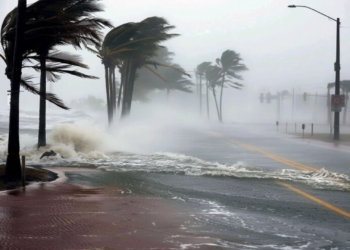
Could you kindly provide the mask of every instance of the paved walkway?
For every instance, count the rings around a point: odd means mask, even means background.
[[[31,249],[35,250],[46,249],[161,249],[184,249],[193,244],[200,244],[202,249],[206,249],[206,244],[210,244],[210,239],[198,237],[186,230],[186,225],[191,222],[191,217],[172,204],[162,198],[152,197],[143,197],[132,195],[125,195],[118,187],[97,188],[77,186],[69,183],[42,183],[13,191],[0,193],[0,249]]]

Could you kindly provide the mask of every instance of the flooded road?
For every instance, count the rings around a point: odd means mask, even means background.
[[[133,239],[151,240],[148,245],[144,242],[144,248],[167,249],[326,249],[350,249],[349,225],[350,215],[350,171],[348,167],[350,152],[346,146],[340,148],[333,145],[318,144],[276,132],[275,125],[215,124],[198,127],[178,126],[159,126],[140,131],[130,129],[130,133],[119,129],[115,135],[112,131],[104,131],[92,125],[71,124],[70,120],[57,129],[53,128],[50,144],[45,150],[53,149],[59,154],[54,157],[40,159],[41,152],[34,149],[36,129],[28,127],[22,138],[22,153],[27,156],[28,165],[46,167],[66,172],[68,183],[62,186],[40,185],[33,188],[27,187],[26,192],[15,195],[1,194],[0,217],[2,228],[1,236],[6,247],[15,242],[32,242],[36,247],[62,241],[68,247],[70,242],[84,242],[75,246],[79,249],[98,247],[109,247],[116,243],[112,238],[122,232],[131,233],[132,228],[145,228],[128,241],[132,246]],[[131,209],[121,209],[118,196],[133,200],[132,204],[140,204]],[[125,216],[132,219],[141,218],[136,224],[125,223],[118,229],[113,218],[120,222]],[[2,134],[0,146],[5,149],[7,137]],[[23,222],[29,227],[15,231]],[[164,226],[155,230],[153,223]],[[66,117],[72,120],[77,114]],[[134,213],[144,215],[135,218]],[[60,241],[66,237],[73,240]],[[101,232],[101,227],[109,230]],[[156,234],[146,234],[146,230]],[[40,215],[44,217],[41,225]],[[80,235],[91,235],[86,238]]]

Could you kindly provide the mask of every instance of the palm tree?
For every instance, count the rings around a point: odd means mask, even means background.
[[[104,39],[102,44],[97,45],[94,49],[88,46],[85,47],[91,52],[95,54],[100,58],[105,70],[106,95],[107,107],[108,121],[110,125],[113,120],[113,115],[115,111],[116,101],[116,94],[115,77],[111,77],[111,74],[115,76],[115,72],[116,66],[120,72],[124,64],[123,59],[127,58],[128,52],[133,51],[137,49],[137,45],[132,39],[133,34],[136,32],[136,28],[135,23],[126,23],[113,29],[107,33]],[[125,82],[124,75],[122,75],[121,83],[119,89],[118,108],[119,108],[123,86],[125,86]],[[112,87],[115,90],[112,94]]]
[[[102,7],[98,3],[99,0],[39,0],[27,8],[26,34],[25,32],[27,59],[35,59],[39,61],[41,75],[40,80],[40,97],[39,126],[38,147],[46,145],[46,104],[45,100],[46,92],[46,76],[48,72],[52,79],[58,79],[57,73],[66,73],[86,78],[95,79],[97,78],[67,69],[70,65],[86,68],[88,67],[81,63],[76,57],[65,54],[53,53],[57,55],[54,57],[50,51],[56,46],[61,45],[72,45],[76,48],[81,48],[81,45],[92,44],[97,44],[102,40],[102,35],[99,30],[105,26],[112,27],[112,25],[106,20],[94,17],[92,13],[102,11]],[[8,14],[8,19],[3,27],[5,34],[2,34],[7,41],[11,35],[11,25],[16,16],[12,14]],[[51,67],[47,67],[46,62],[51,61]],[[38,56],[27,56],[35,52]],[[66,65],[59,65],[59,63],[64,64]],[[39,69],[36,65],[35,69]]]
[[[145,19],[137,24],[137,31],[131,39],[141,45],[135,52],[131,52],[125,64],[124,73],[126,76],[126,84],[124,90],[123,98],[122,117],[129,115],[131,107],[132,98],[136,73],[136,71],[142,67],[144,67],[157,74],[150,66],[151,65],[155,67],[160,66],[172,67],[161,63],[150,60],[156,54],[157,50],[161,47],[160,43],[176,36],[179,36],[176,34],[169,34],[166,32],[176,27],[168,24],[164,18],[156,17],[151,17]],[[177,70],[181,72],[178,68]]]
[[[117,89],[111,83],[109,75],[117,66],[121,74],[121,83],[119,90],[118,107],[122,95],[122,117],[126,116],[130,113],[136,75],[137,70],[143,67],[157,74],[153,68],[158,66],[171,67],[171,66],[151,60],[159,48],[161,48],[160,43],[173,37],[177,36],[177,34],[168,34],[167,31],[174,28],[174,26],[169,25],[165,19],[158,17],[149,17],[138,23],[127,23],[119,26],[111,30],[106,36],[102,45],[95,50],[91,49],[89,50],[99,55],[105,67],[107,103],[111,103],[108,107],[109,123],[113,115],[112,103],[109,99],[115,100],[114,89]],[[179,69],[174,69],[179,71]]]
[[[14,45],[13,68],[11,80],[11,97],[10,112],[9,129],[8,150],[8,154],[6,163],[5,176],[7,182],[15,182],[20,181],[22,176],[20,160],[19,153],[20,148],[19,139],[19,94],[21,77],[22,69],[22,46],[24,42],[25,17],[26,11],[26,0],[18,0],[16,30],[15,41]]]
[[[213,65],[208,65],[208,66],[206,69],[205,75],[208,82],[209,87],[212,91],[216,107],[218,118],[220,122],[221,120],[220,112],[219,108],[216,93],[216,87],[219,86],[220,86],[220,80],[222,76],[221,72],[221,68],[216,65],[212,66]]]
[[[202,111],[202,77],[206,75],[205,74],[208,69],[208,68],[211,64],[211,62],[203,62],[197,66],[196,71],[196,75],[200,76],[199,77],[199,79],[200,87],[199,85],[200,93],[200,111]],[[206,91],[207,109],[207,116],[209,120],[209,98],[208,94],[209,90],[209,86],[208,79],[206,79]]]
[[[33,32],[38,39],[35,50],[39,57],[41,77],[40,78],[40,93],[46,93],[46,59],[55,46],[62,45],[72,45],[76,48],[81,48],[81,45],[90,44],[98,45],[102,40],[102,36],[100,29],[106,27],[112,27],[109,21],[92,16],[96,12],[104,11],[98,3],[99,0],[40,0],[29,8],[35,10],[32,17],[34,24],[33,26],[38,28],[40,32]],[[38,144],[38,148],[46,145],[46,100],[40,97],[39,125]],[[81,74],[80,77],[83,77],[92,79],[97,78]]]
[[[234,82],[230,79],[234,78],[239,80],[243,80],[243,77],[237,74],[239,72],[245,71],[249,69],[246,66],[240,62],[244,59],[242,59],[239,54],[232,50],[227,50],[222,53],[221,58],[216,59],[217,64],[221,67],[222,71],[221,89],[220,96],[220,122],[222,122],[222,108],[223,90],[225,82],[228,82],[232,84],[231,87],[240,89],[238,88],[242,87],[242,85],[236,82]],[[227,77],[228,79],[225,78]]]

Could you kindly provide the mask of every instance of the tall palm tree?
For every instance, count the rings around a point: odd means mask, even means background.
[[[149,17],[138,23],[127,23],[119,26],[111,30],[106,36],[102,45],[95,50],[89,49],[98,54],[101,59],[105,67],[107,103],[110,103],[109,98],[115,99],[112,86],[109,75],[117,67],[121,74],[121,84],[119,88],[119,96],[122,97],[122,117],[126,116],[130,113],[135,80],[137,70],[144,67],[157,74],[153,68],[158,66],[171,67],[171,66],[151,60],[159,48],[161,48],[160,43],[173,37],[177,36],[177,34],[169,34],[166,32],[174,28],[174,26],[169,25],[165,19],[158,17]],[[108,108],[108,115],[112,117],[111,112],[112,108]],[[118,98],[118,104],[119,102],[121,98]],[[179,71],[179,69],[174,69]]]
[[[220,86],[221,81],[220,80],[222,76],[221,72],[221,68],[216,65],[212,66],[213,65],[208,65],[208,66],[206,69],[205,75],[209,85],[209,87],[212,91],[216,107],[216,109],[219,121],[221,121],[220,111],[219,108],[216,93],[216,87]]]
[[[222,71],[222,75],[220,97],[220,122],[222,122],[222,106],[223,92],[224,84],[227,82],[232,84],[231,87],[240,89],[239,88],[243,85],[236,82],[234,82],[230,79],[236,78],[234,79],[243,80],[243,77],[237,74],[237,73],[248,70],[248,68],[240,61],[244,60],[240,57],[240,54],[232,50],[227,50],[222,53],[221,58],[216,59],[217,64],[221,67]]]
[[[120,72],[124,64],[123,59],[127,58],[129,51],[133,51],[137,50],[137,45],[132,39],[133,34],[136,32],[136,23],[125,23],[109,31],[106,35],[104,39],[102,44],[97,45],[94,49],[88,46],[85,47],[91,52],[95,54],[100,58],[105,70],[106,95],[107,107],[108,121],[110,125],[113,120],[114,109],[116,100],[116,91],[112,94],[112,88],[116,90],[115,81],[115,77],[111,79],[111,74],[115,76],[115,72],[116,66]],[[125,86],[125,82],[124,75],[122,75],[121,82],[119,89],[118,108],[119,108],[123,87]]]
[[[91,76],[80,73],[74,70],[69,70],[70,65],[84,68],[88,68],[87,65],[81,63],[79,57],[65,53],[58,53],[52,49],[58,45],[72,45],[76,48],[81,48],[81,44],[97,44],[101,41],[102,35],[99,29],[105,26],[112,26],[107,20],[96,18],[91,13],[101,11],[102,7],[98,3],[99,0],[39,0],[27,8],[26,15],[25,47],[25,60],[37,60],[39,64],[31,67],[41,72],[39,91],[22,79],[22,85],[28,90],[40,95],[38,147],[46,145],[46,99],[65,109],[68,109],[59,99],[52,94],[46,92],[46,77],[48,76],[51,81],[59,78],[58,73],[66,73],[81,77],[92,79],[96,79],[96,77]],[[3,23],[1,35],[2,35],[2,43],[5,54],[5,62],[8,61],[12,49],[11,42],[15,28],[13,25],[17,17],[13,11],[8,14]],[[45,65],[48,60],[49,64]]]
[[[20,148],[19,139],[19,94],[21,77],[22,69],[22,47],[24,40],[25,19],[26,9],[27,0],[18,0],[17,13],[16,31],[14,47],[13,64],[13,68],[11,80],[11,95],[10,112],[9,129],[8,150],[8,154],[6,164],[5,175],[6,181],[13,182],[20,181],[22,176],[21,171],[21,167],[19,153]]]
[[[126,75],[126,84],[124,89],[123,102],[122,113],[122,117],[129,115],[131,107],[134,84],[136,75],[136,71],[142,67],[144,67],[152,71],[151,64],[155,67],[160,66],[168,66],[158,62],[151,61],[151,58],[156,54],[157,50],[161,47],[160,44],[162,42],[172,38],[178,36],[177,34],[172,34],[166,33],[175,27],[168,24],[164,18],[156,17],[150,17],[143,20],[137,24],[137,31],[132,38],[134,41],[138,41],[139,45],[141,42],[141,46],[135,53],[131,52],[129,57],[126,61],[126,65],[124,74]]]
[[[103,11],[102,6],[98,4],[99,0],[39,0],[28,8],[33,11],[31,18],[34,28],[38,28],[30,31],[37,37],[35,52],[39,55],[41,77],[40,78],[40,93],[46,93],[46,59],[51,51],[58,45],[72,45],[76,48],[81,48],[82,45],[89,44],[98,45],[102,40],[102,34],[100,30],[105,27],[112,27],[110,22],[101,18],[97,18],[92,14]],[[40,97],[39,125],[38,142],[38,148],[46,145],[46,100]],[[97,78],[84,75],[80,76],[92,79]]]
[[[200,93],[200,112],[202,109],[202,78],[205,77],[205,74],[208,69],[208,68],[211,64],[211,62],[203,62],[197,66],[196,71],[196,75],[200,76],[199,77],[199,79],[200,87],[199,85]],[[209,86],[207,78],[206,81],[206,91],[207,109],[207,116],[209,120],[209,96],[208,94],[209,90]]]

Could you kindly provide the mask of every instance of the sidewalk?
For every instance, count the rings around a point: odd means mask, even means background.
[[[25,188],[0,193],[0,249],[49,249],[53,250],[68,249],[184,249],[191,246],[198,246],[202,249],[210,249],[215,240],[210,237],[200,237],[189,230],[190,225],[195,224],[192,217],[187,214],[173,202],[162,198],[133,195],[127,194],[117,187],[113,186],[99,188],[75,185],[64,182],[40,183],[31,185]]]
[[[300,133],[282,133],[289,138],[296,139],[311,144],[316,144],[318,145],[346,151],[350,151],[350,134],[340,134],[340,140],[338,141],[334,141],[333,136],[333,134],[327,133],[315,133],[311,134],[310,132],[304,134],[299,132]]]

